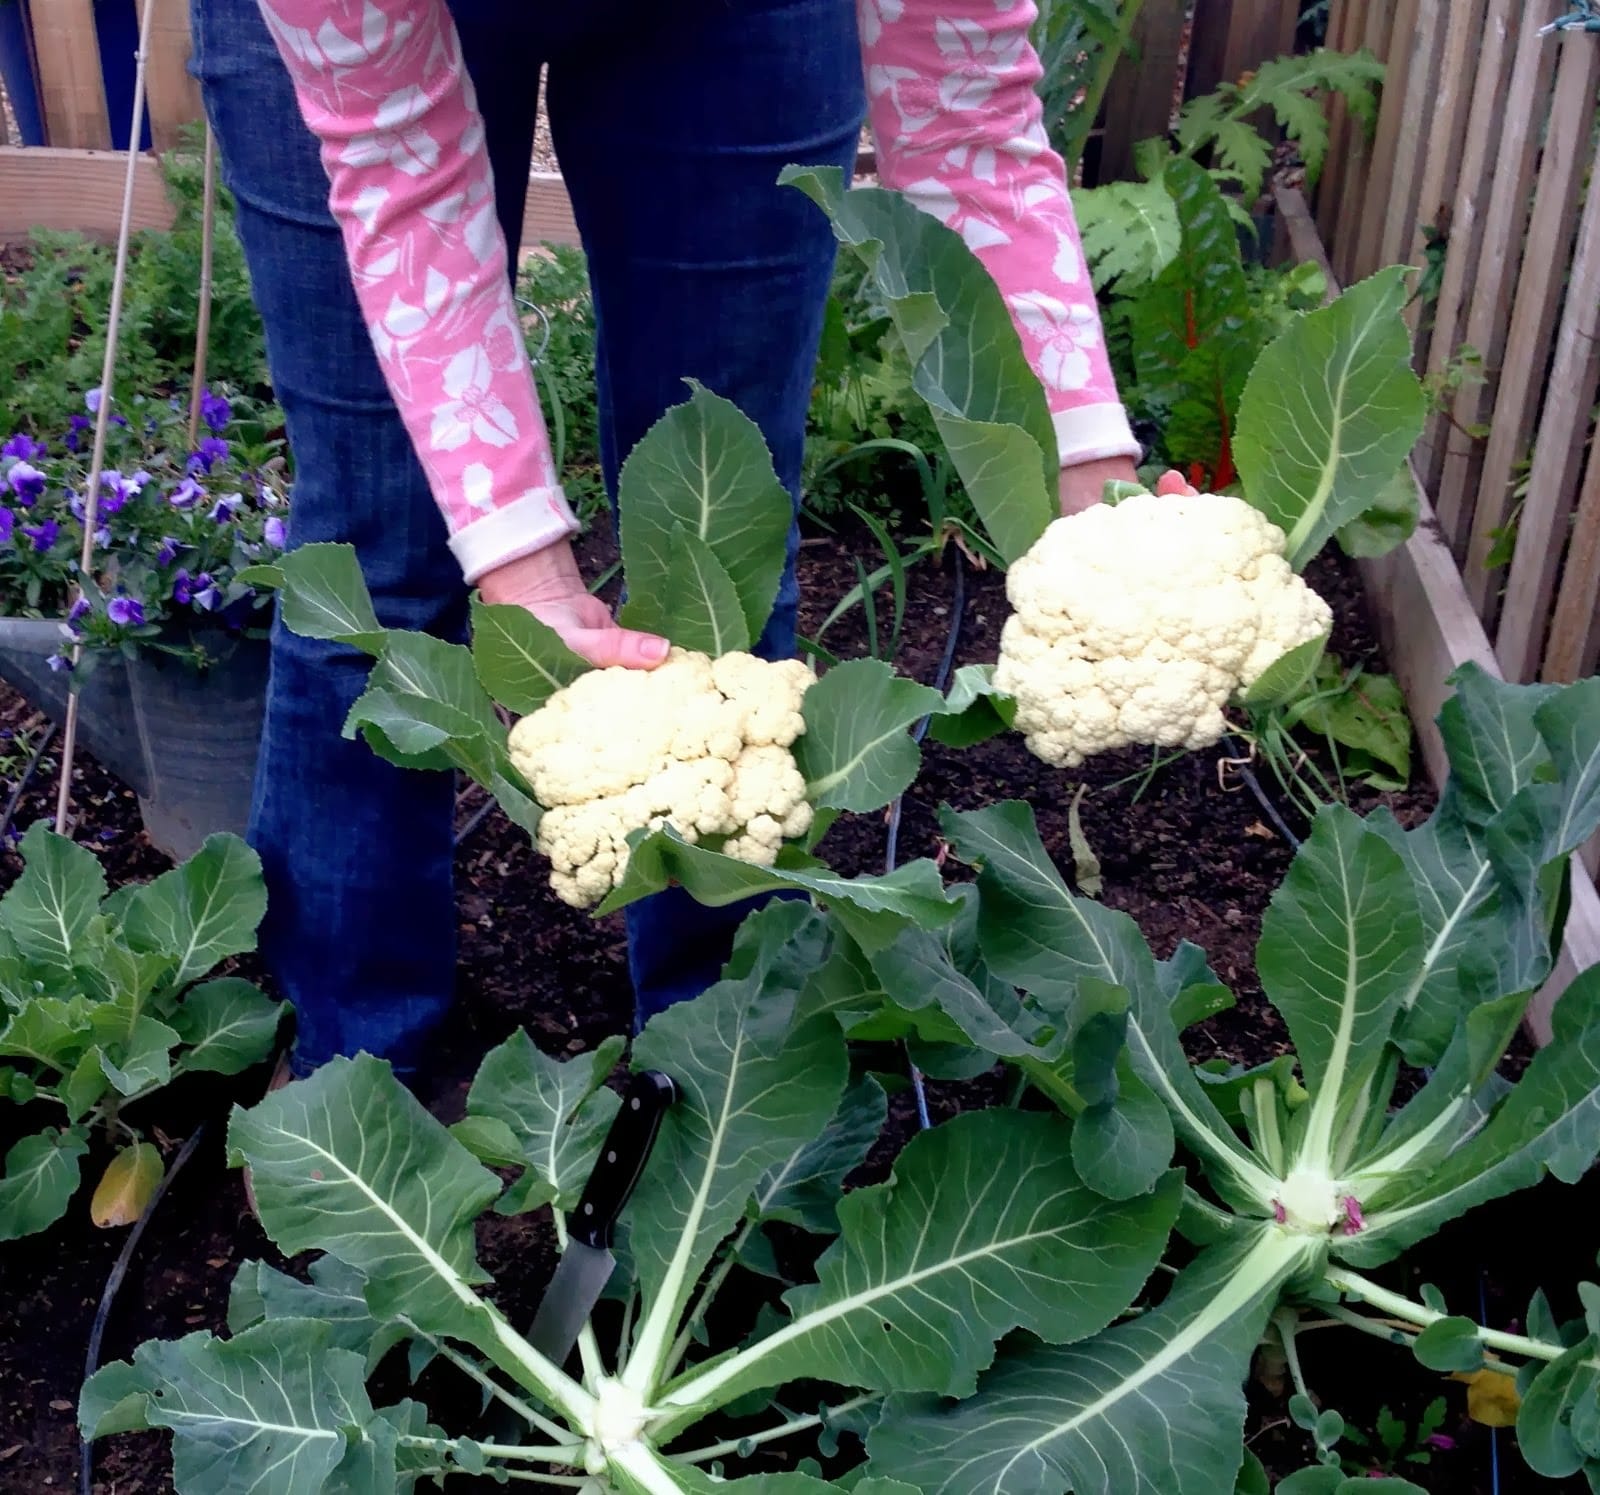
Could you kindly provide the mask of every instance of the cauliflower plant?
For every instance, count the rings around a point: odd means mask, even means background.
[[[1006,590],[1014,612],[1005,625],[993,684],[1017,702],[1016,724],[1032,752],[1053,766],[1076,766],[1093,753],[1133,744],[1192,749],[1216,743],[1225,732],[1224,707],[1289,650],[1325,635],[1332,624],[1329,606],[1289,567],[1283,531],[1243,500],[1224,495],[1161,496],[1139,493],[1114,506],[1101,505],[1056,521],[1009,571]]]
[[[784,839],[804,835],[814,815],[790,747],[803,732],[802,699],[814,676],[802,661],[767,662],[741,652],[716,658],[675,648],[665,663],[650,673],[616,668],[583,673],[511,729],[509,754],[544,810],[536,841],[552,864],[551,884],[562,900],[578,908],[597,904],[623,879],[630,832],[670,825],[688,842],[721,837],[723,853],[751,863],[771,866]]]

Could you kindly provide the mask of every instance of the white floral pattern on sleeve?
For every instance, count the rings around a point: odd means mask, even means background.
[[[1037,12],[1032,0],[859,0],[858,12],[879,178],[960,234],[1000,285],[1032,365],[1046,388],[1063,464],[1140,453],[1117,394],[1061,162],[1047,142],[1035,88],[1042,67],[1028,37]]]
[[[469,579],[572,533],[577,527],[557,479],[508,279],[508,250],[497,219],[483,129],[445,0],[261,0],[261,8],[290,72],[305,121],[318,137],[330,183],[330,207],[343,235],[356,290],[378,359]],[[473,529],[492,514],[497,523]]]
[[[507,275],[507,247],[498,224],[483,125],[445,0],[259,0],[330,178],[330,208],[343,233],[354,285],[377,355],[468,578],[571,534],[577,527],[559,487]],[[883,180],[962,233],[999,284],[1048,393],[1064,463],[1139,452],[1116,394],[1060,161],[1047,145],[1034,86],[1041,68],[1027,36],[1036,12],[1032,0],[858,0],[864,68]]]

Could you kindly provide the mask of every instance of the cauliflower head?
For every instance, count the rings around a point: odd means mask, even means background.
[[[1054,522],[1008,573],[1007,590],[1013,612],[1004,626],[994,684],[1017,702],[1016,724],[1032,753],[1051,765],[1075,767],[1091,754],[1132,744],[1192,749],[1214,744],[1225,732],[1224,707],[1289,650],[1325,635],[1332,624],[1329,606],[1289,567],[1283,531],[1243,500],[1225,495],[1161,496],[1139,493],[1114,506],[1101,505]]]
[[[801,661],[768,662],[741,652],[713,658],[676,648],[659,668],[645,672],[615,668],[585,672],[512,728],[509,755],[544,810],[537,837],[539,849],[550,860],[552,888],[569,905],[587,908],[601,901],[622,879],[628,861],[628,834],[670,825],[689,843],[721,837],[723,853],[759,865],[772,865],[784,840],[805,834],[814,816],[791,746],[803,732],[802,699],[814,676]]]

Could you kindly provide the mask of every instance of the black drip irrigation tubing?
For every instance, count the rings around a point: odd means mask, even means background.
[[[91,1330],[86,1354],[84,1377],[85,1383],[98,1369],[103,1337],[114,1301],[147,1225],[170,1185],[195,1151],[207,1130],[203,1120],[196,1127],[178,1153],[171,1168],[167,1170],[142,1214],[132,1227],[120,1253],[109,1274]],[[80,1436],[79,1495],[92,1495],[94,1457],[93,1444]]]
[[[1266,791],[1249,763],[1247,754],[1241,744],[1231,736],[1227,736],[1224,741],[1242,780],[1278,833],[1292,849],[1298,851],[1303,839],[1292,831],[1283,815]]]
[[[933,686],[942,695],[947,689],[958,646],[966,602],[966,573],[960,550],[954,550],[954,577],[951,606],[951,623]],[[890,807],[886,841],[885,876],[896,870],[904,794],[896,796]],[[922,1074],[907,1052],[907,1062],[916,1102],[919,1125],[924,1131],[932,1125]],[[920,746],[930,726],[932,715],[924,715],[912,731],[912,741]],[[863,601],[865,606],[873,606],[873,599],[869,597]]]
[[[57,725],[52,721],[40,740],[12,791],[0,816],[0,843],[4,839],[11,826],[22,796],[56,735]]]

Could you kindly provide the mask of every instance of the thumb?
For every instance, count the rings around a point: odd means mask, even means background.
[[[1186,481],[1180,473],[1174,470],[1168,470],[1158,479],[1155,490],[1158,496],[1192,495],[1197,493],[1196,489]]]
[[[647,670],[657,667],[667,658],[670,646],[667,640],[655,635],[615,627],[572,630],[566,634],[564,641],[568,647],[597,668],[618,667]]]

